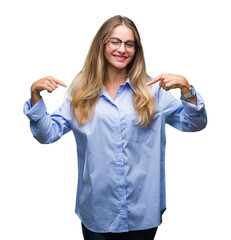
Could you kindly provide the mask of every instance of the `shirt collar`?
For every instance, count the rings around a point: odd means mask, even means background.
[[[130,78],[129,75],[126,79],[125,83],[121,85],[127,86],[126,85],[130,86],[130,88],[134,91],[132,87]],[[100,96],[104,95],[103,94],[106,90],[105,91],[105,87],[104,84],[100,93]]]
[[[131,87],[132,90],[131,80],[129,76],[128,76],[125,83],[124,84],[124,85],[127,84]]]

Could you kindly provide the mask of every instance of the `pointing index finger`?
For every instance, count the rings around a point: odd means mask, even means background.
[[[159,77],[156,77],[152,80],[145,84],[148,86],[157,82],[161,80],[161,75],[157,76]]]
[[[61,81],[55,78],[54,77],[54,81],[59,85],[64,86],[62,87],[67,87],[67,85]]]

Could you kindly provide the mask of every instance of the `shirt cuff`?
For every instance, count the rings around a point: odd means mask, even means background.
[[[195,105],[184,100],[185,99],[181,96],[180,100],[181,100],[186,113],[189,115],[199,115],[197,114],[203,111],[204,111],[205,107],[205,105],[203,100],[201,96],[197,91],[196,93],[197,101],[197,105]]]
[[[24,108],[23,109],[24,113],[30,120],[35,122],[42,118],[46,113],[47,110],[44,102],[42,96],[41,98],[32,108],[31,105],[31,99],[27,100],[24,104]]]

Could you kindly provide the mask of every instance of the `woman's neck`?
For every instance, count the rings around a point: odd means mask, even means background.
[[[122,70],[114,69],[107,69],[106,78],[104,84],[106,90],[113,100],[114,100],[116,93],[120,85],[124,84],[126,80],[126,69]]]
[[[105,86],[110,86],[116,88],[118,88],[118,86],[124,83],[125,83],[127,75],[126,73],[126,69],[121,70],[115,69],[107,69],[106,77],[105,82]]]

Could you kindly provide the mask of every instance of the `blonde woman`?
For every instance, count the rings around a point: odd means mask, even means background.
[[[43,78],[33,83],[31,87],[31,99],[24,104],[24,112],[29,118],[32,133],[39,142],[48,144],[57,140],[66,133],[72,130],[74,134],[77,146],[78,164],[78,185],[76,203],[76,213],[81,220],[84,239],[88,240],[92,239],[103,240],[115,239],[150,240],[154,239],[157,228],[161,223],[162,215],[166,208],[165,193],[165,122],[182,131],[200,131],[206,126],[207,120],[204,103],[201,97],[183,76],[172,74],[162,74],[153,79],[147,75],[140,36],[136,27],[132,21],[126,17],[114,16],[106,21],[101,27],[93,40],[83,68],[74,80],[69,88],[69,96],[60,108],[52,115],[48,114],[40,92],[46,90],[51,93],[60,85],[66,87],[64,83],[51,76]],[[181,101],[174,98],[167,90],[179,88],[182,94]]]

